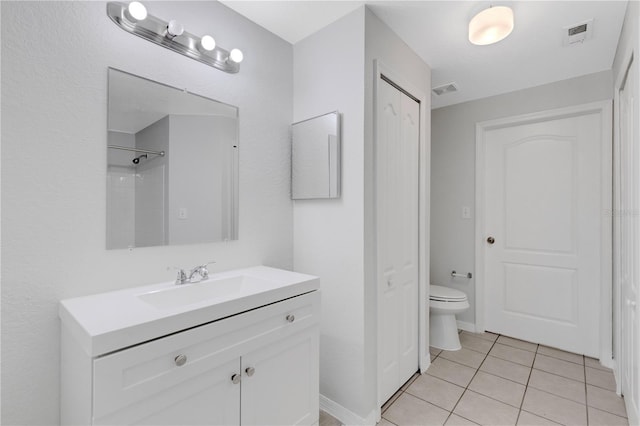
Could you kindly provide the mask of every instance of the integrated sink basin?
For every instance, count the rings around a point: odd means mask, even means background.
[[[257,266],[212,274],[204,281],[179,285],[172,281],[64,300],[60,302],[59,315],[63,325],[68,329],[87,354],[92,357],[101,356],[142,342],[149,341],[197,326],[202,325],[314,291],[319,289],[319,279],[314,276],[263,266]]]
[[[257,277],[240,274],[240,275],[214,279],[210,278],[201,282],[176,285],[167,289],[151,291],[138,295],[138,298],[144,302],[159,309],[168,309],[216,300],[228,300],[263,292],[279,287],[280,283],[264,279]]]

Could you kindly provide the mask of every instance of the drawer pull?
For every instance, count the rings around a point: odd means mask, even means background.
[[[187,359],[187,356],[183,354],[180,354],[174,358],[175,363],[178,367],[182,366],[186,363]]]
[[[255,373],[255,368],[253,367],[248,367],[245,369],[245,373],[250,377]]]
[[[237,384],[240,383],[241,379],[241,376],[238,374],[234,374],[231,376],[231,380],[233,384]]]
[[[294,322],[295,320],[295,316],[292,314],[290,314],[286,316],[286,321],[290,323]]]

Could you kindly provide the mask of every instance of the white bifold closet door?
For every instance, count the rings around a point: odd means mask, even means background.
[[[377,240],[377,273],[379,305],[379,343],[380,401],[384,402],[396,392],[418,369],[418,304],[428,302],[418,300],[419,291],[418,282],[419,272],[418,265],[419,153],[419,124],[420,104],[382,79],[379,85],[377,104],[378,133],[375,149],[376,154]]]

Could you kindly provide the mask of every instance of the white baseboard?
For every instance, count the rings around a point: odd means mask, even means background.
[[[430,355],[428,352],[426,356],[422,358],[422,362],[420,364],[420,374],[424,374],[431,364],[431,360]]]
[[[342,422],[346,426],[376,426],[376,410],[371,411],[367,417],[363,418],[321,394],[320,397],[320,409],[324,411]]]
[[[627,413],[629,425],[636,425],[640,424],[640,413],[638,413],[637,408],[635,404],[629,400],[625,398],[625,405]]]
[[[471,323],[457,320],[457,327],[462,330],[474,333],[476,333],[476,327],[474,323]]]

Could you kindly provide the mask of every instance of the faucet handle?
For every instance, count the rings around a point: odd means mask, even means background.
[[[188,278],[186,273],[183,268],[175,267],[176,266],[172,267],[174,269],[178,270],[177,276],[175,282],[176,285],[180,285],[184,284],[188,282]],[[171,268],[167,268],[167,269],[171,269]]]
[[[215,261],[211,261],[209,262],[204,264],[199,267],[199,272],[203,280],[206,279],[208,279],[209,275],[209,272],[207,268],[208,265],[216,263]]]

